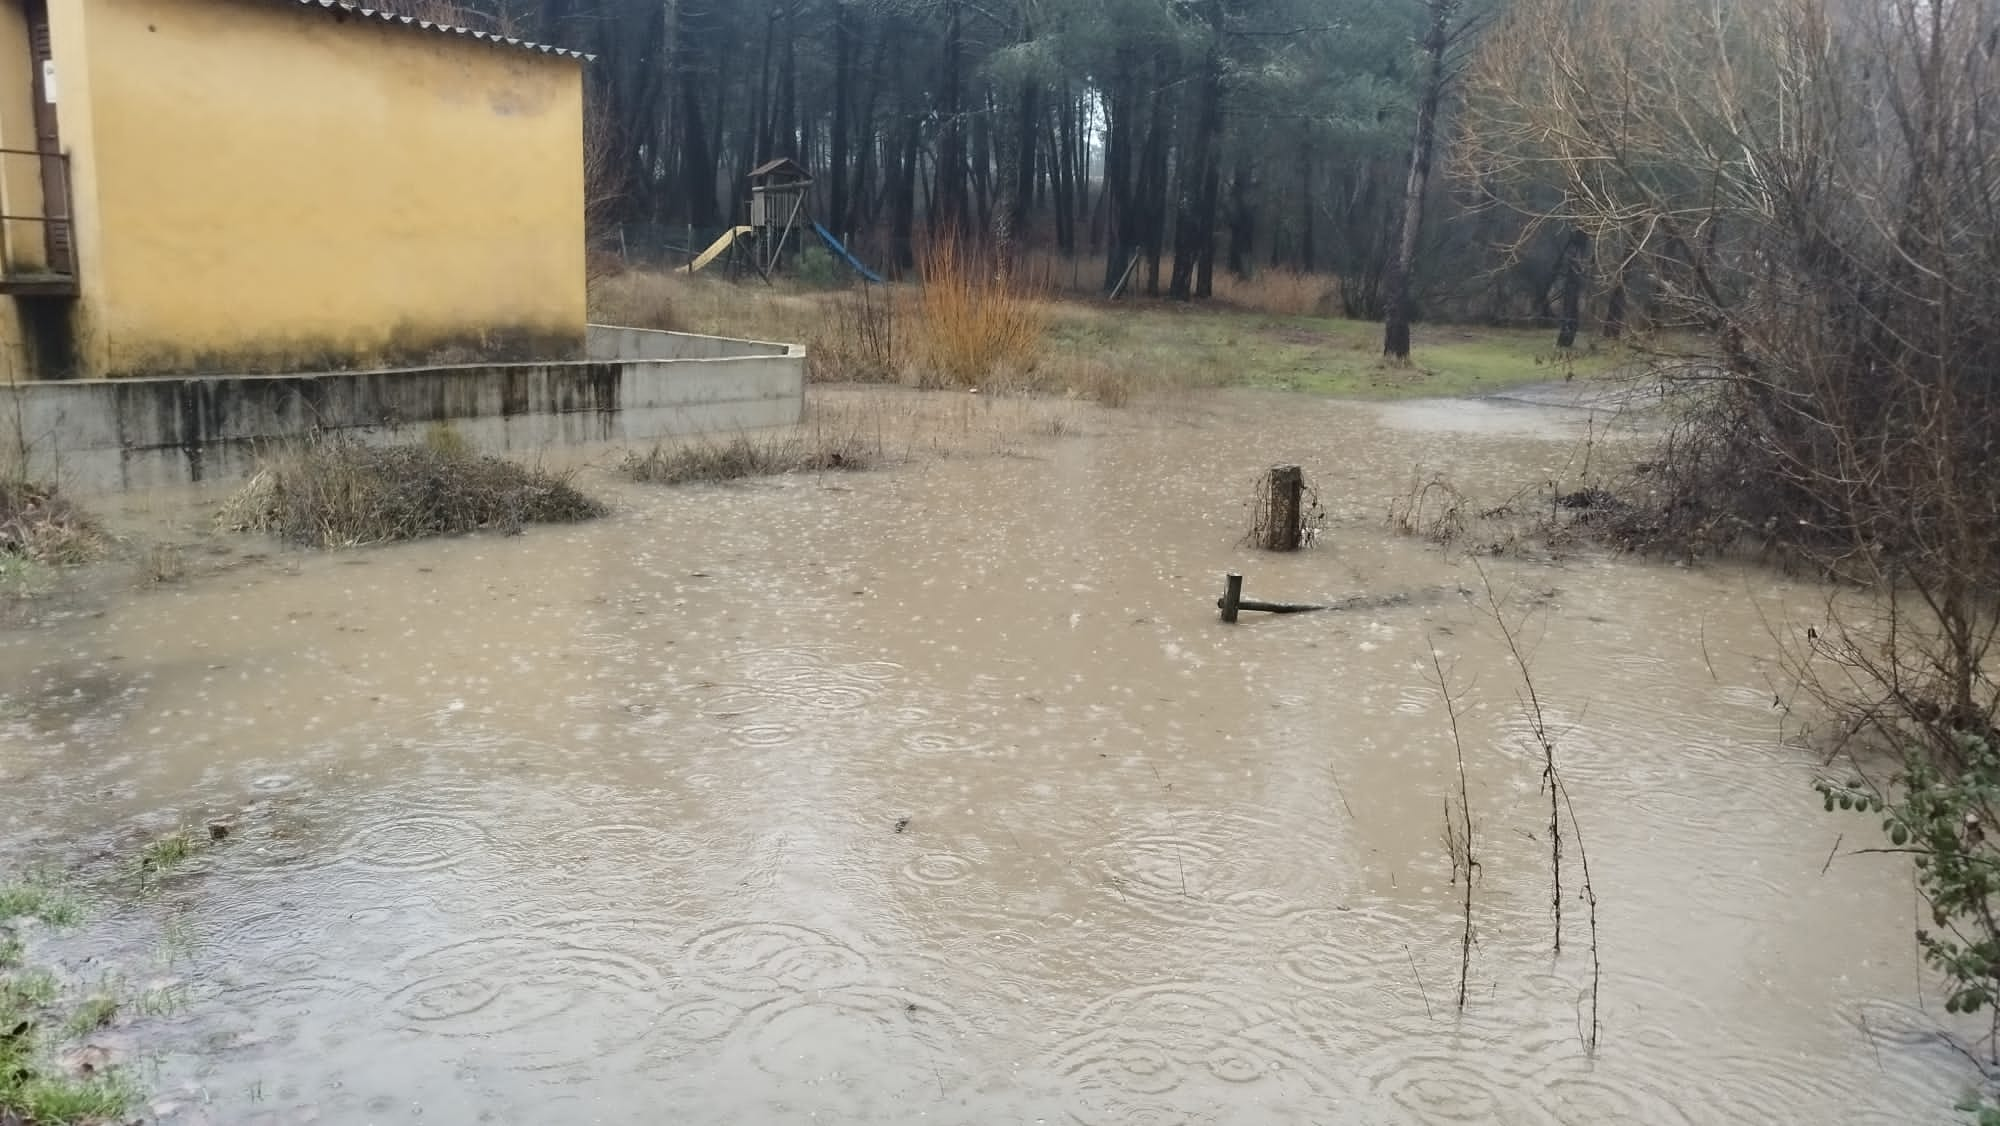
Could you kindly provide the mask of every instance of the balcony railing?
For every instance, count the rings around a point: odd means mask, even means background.
[[[72,296],[78,292],[75,238],[70,171],[67,153],[36,150],[0,148],[0,168],[11,174],[19,161],[33,160],[42,202],[39,214],[17,213],[10,209],[0,209],[0,227],[5,229],[4,267],[0,269],[0,294]],[[18,239],[39,237],[41,254],[26,254]],[[39,235],[25,234],[19,224],[33,224]],[[32,263],[37,256],[41,264]]]

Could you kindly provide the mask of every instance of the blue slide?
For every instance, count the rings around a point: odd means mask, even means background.
[[[869,282],[884,284],[884,279],[855,258],[841,242],[829,231],[815,220],[811,223],[817,235],[829,249]]]

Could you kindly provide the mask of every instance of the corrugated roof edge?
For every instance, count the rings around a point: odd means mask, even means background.
[[[432,22],[336,0],[297,0],[298,5],[339,11],[366,19],[376,19],[390,23],[398,23],[429,32],[460,35],[497,46],[503,46],[594,62],[595,56],[582,52],[476,30],[466,27]]]

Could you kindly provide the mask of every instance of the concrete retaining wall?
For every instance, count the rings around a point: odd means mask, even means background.
[[[673,334],[592,336],[624,346],[726,353],[702,358],[638,358],[270,376],[144,378],[0,384],[0,465],[24,456],[31,474],[80,489],[122,489],[241,477],[250,471],[258,446],[322,430],[344,431],[369,441],[417,440],[431,424],[449,423],[475,451],[503,454],[594,442],[646,442],[673,435],[795,424],[804,416],[804,348]]]
[[[590,325],[587,334],[587,358],[591,360],[675,360],[787,355],[791,346],[785,344],[626,327]]]

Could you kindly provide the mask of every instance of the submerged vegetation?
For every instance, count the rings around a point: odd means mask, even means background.
[[[220,522],[230,530],[272,533],[294,543],[327,548],[347,547],[485,530],[519,531],[526,524],[574,522],[601,516],[604,506],[575,489],[569,475],[523,466],[502,458],[472,454],[447,442],[377,447],[341,437],[320,437],[284,447],[265,459],[253,477],[225,505]]]

